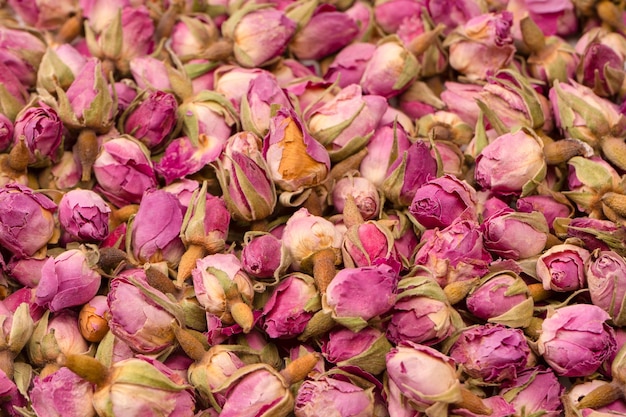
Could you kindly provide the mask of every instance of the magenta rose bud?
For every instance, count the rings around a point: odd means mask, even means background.
[[[337,81],[340,88],[344,88],[352,84],[359,84],[367,63],[372,56],[376,48],[374,44],[363,42],[355,42],[345,47],[336,55],[323,76],[328,81],[333,82]]]
[[[316,310],[321,309],[319,295],[312,277],[302,274],[291,274],[287,278],[283,278],[279,285],[275,287],[263,308],[263,330],[272,338],[292,338],[301,334]]]
[[[5,372],[0,368],[0,411],[4,412],[9,417],[19,417],[21,414],[13,407],[27,407],[27,402],[23,395],[19,391],[17,386],[13,380],[7,376]]]
[[[577,377],[589,376],[599,368],[602,363],[616,351],[616,344],[615,331],[605,322],[610,319],[609,314],[597,306],[588,304],[575,304],[556,309],[554,313],[543,321],[541,333],[537,342],[538,352],[555,372],[560,376]]]
[[[100,191],[107,199],[117,206],[121,207],[128,204],[139,203],[145,191],[158,186],[152,163],[149,157],[149,153],[143,144],[127,137],[120,137],[106,141],[102,146],[101,151],[92,167],[97,181],[97,187],[96,191]]]
[[[326,414],[331,406],[336,411],[335,417],[350,417],[374,415],[374,394],[369,390],[364,389],[349,382],[341,379],[336,379],[329,376],[323,376],[313,380],[306,380],[299,388],[295,398],[295,405],[294,412],[296,417],[314,417]]]
[[[487,324],[466,328],[461,334],[450,350],[449,355],[462,366],[463,370],[470,376],[474,378],[479,378],[488,383],[499,382],[516,379],[518,373],[525,369],[529,359],[530,349],[522,331],[497,324]]]
[[[281,87],[276,77],[270,73],[264,71],[254,78],[248,83],[248,88],[246,93],[241,100],[240,108],[242,127],[244,131],[249,131],[261,138],[267,134],[269,128],[272,109],[278,106],[289,108],[293,107],[285,92]]]
[[[151,150],[157,150],[162,148],[166,144],[168,136],[175,128],[177,121],[177,113],[178,104],[174,95],[158,90],[143,94],[143,98],[135,101],[128,109],[126,114],[122,116],[124,132],[129,134],[144,144]]]
[[[364,220],[369,220],[378,217],[381,206],[381,202],[378,191],[375,185],[367,179],[363,177],[344,177],[336,182],[332,192],[332,201],[337,211],[343,213],[348,195],[352,196],[360,214]]]
[[[59,203],[58,210],[58,215],[59,221],[64,232],[73,240],[81,242],[99,242],[105,239],[109,234],[109,222],[111,210],[104,200],[95,192],[90,190],[74,189],[64,194]]]
[[[396,161],[398,155],[402,155],[404,151],[408,150],[412,142],[409,139],[409,134],[401,124],[397,123],[392,123],[379,126],[371,137],[366,147],[367,151],[367,155],[362,159],[359,170],[362,177],[366,178],[375,185],[380,188],[385,180],[388,170]]]
[[[18,257],[30,257],[45,246],[54,234],[54,221],[53,214],[57,208],[56,204],[43,194],[34,192],[28,187],[16,184],[10,184],[0,189],[0,243]]]
[[[547,195],[533,195],[521,198],[516,201],[516,207],[518,212],[529,213],[536,211],[541,212],[545,218],[550,229],[553,230],[553,224],[555,219],[559,217],[569,217],[572,211],[572,207],[560,201],[558,201],[551,196]]]
[[[521,213],[506,209],[498,212],[485,219],[482,225],[485,248],[494,255],[503,258],[516,260],[529,258],[540,254],[545,247],[548,237],[549,229],[544,215],[537,211],[530,213]]]
[[[33,409],[41,417],[49,417],[62,416],[67,417],[91,417],[96,415],[92,402],[94,390],[93,385],[89,382],[83,379],[66,367],[63,367],[55,372],[44,377],[38,376],[34,378],[32,387],[29,394]]]
[[[594,251],[591,255],[586,268],[586,274],[587,284],[592,303],[609,313],[614,324],[618,326],[623,326],[626,322],[626,312],[624,308],[624,301],[626,298],[626,262],[623,257],[613,251]]]
[[[418,2],[411,0],[388,0],[386,1],[377,2],[374,7],[374,15],[377,23],[385,33],[396,33],[404,20],[416,16],[420,17],[424,6]]]
[[[471,126],[475,126],[479,117],[480,109],[476,101],[484,87],[477,84],[470,84],[447,81],[443,84],[445,88],[441,93],[440,97],[449,111],[459,116],[463,121]]]
[[[254,237],[246,243],[241,252],[241,261],[244,269],[247,273],[256,278],[271,278],[279,267],[281,259],[281,249],[282,245],[281,240],[277,238],[273,235],[269,233]]]
[[[48,258],[41,271],[42,275],[36,290],[35,297],[37,304],[48,307],[53,313],[69,307],[83,305],[96,295],[100,287],[101,277],[99,273],[95,271],[89,263],[88,259],[84,252],[78,249],[71,249],[63,252],[55,258]]]
[[[347,366],[355,366],[366,372],[376,375],[385,370],[385,362],[384,357],[390,350],[391,346],[384,333],[373,327],[367,327],[357,332],[354,332],[347,328],[340,327],[330,331],[326,337],[322,340],[321,350],[324,357],[330,362],[340,367]]]
[[[586,278],[585,274],[586,264],[590,256],[589,251],[576,245],[568,244],[560,244],[551,247],[542,254],[537,261],[536,271],[538,279],[542,281],[544,289],[561,292],[576,291],[586,286]]]
[[[54,162],[60,157],[60,147],[63,141],[64,129],[63,123],[54,109],[42,103],[40,107],[31,107],[21,112],[16,118],[14,126],[14,142],[16,143],[23,139],[30,153],[29,164],[42,164]]]
[[[476,192],[469,184],[450,175],[444,175],[444,176],[432,179],[418,188],[409,207],[409,211],[420,224],[427,228],[444,228],[453,223],[455,219],[460,218],[473,220],[477,220],[477,199]]]
[[[345,233],[342,246],[342,253],[344,264],[347,267],[375,265],[381,261],[392,259],[396,260],[400,259],[394,246],[395,240],[389,228],[379,221],[366,221],[366,222],[352,226]]]
[[[539,366],[540,367],[528,368],[519,373],[516,379],[503,383],[500,390],[499,394],[515,407],[516,412],[521,415],[525,413],[530,414],[536,413],[546,417],[560,417],[563,406],[561,400],[565,388],[560,382],[552,369]]]

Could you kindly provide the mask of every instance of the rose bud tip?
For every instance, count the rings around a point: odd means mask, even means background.
[[[288,364],[280,373],[283,377],[288,385],[291,385],[305,379],[308,374],[314,369],[319,359],[319,354],[315,353],[308,353],[296,359]]]
[[[9,167],[13,170],[17,172],[24,172],[28,165],[30,157],[30,153],[27,146],[25,142],[25,138],[22,136],[11,150],[9,153]]]
[[[251,307],[247,304],[241,301],[236,301],[230,305],[230,313],[232,316],[234,321],[242,327],[244,333],[248,334],[254,325],[254,318]]]
[[[178,268],[177,273],[175,284],[177,287],[181,287],[183,283],[187,278],[191,277],[192,270],[196,267],[196,261],[204,256],[206,251],[203,247],[199,245],[191,244],[183,254],[181,257]]]
[[[313,268],[313,275],[317,286],[320,293],[325,293],[328,286],[336,273],[336,269],[335,265],[336,261],[336,255],[334,250],[330,248],[326,248],[317,252],[312,256]]]

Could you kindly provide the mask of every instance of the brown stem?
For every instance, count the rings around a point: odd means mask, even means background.
[[[348,194],[346,197],[345,204],[343,211],[343,220],[346,227],[349,228],[355,225],[359,225],[364,223],[363,216],[359,210],[355,200],[352,194]]]
[[[612,136],[604,136],[601,141],[601,146],[602,152],[606,158],[612,163],[622,170],[626,169],[626,143],[623,138],[616,137]]]
[[[13,380],[14,370],[14,356],[12,352],[7,348],[3,348],[0,352],[0,369],[6,374],[9,379]]]
[[[175,294],[178,289],[175,285],[170,278],[154,267],[150,267],[145,270],[147,281],[149,285],[165,294]]]
[[[60,364],[66,367],[82,378],[98,386],[102,386],[105,382],[108,376],[108,369],[99,361],[91,356],[70,354],[65,356],[61,355],[60,358]]]
[[[617,6],[608,0],[604,0],[596,4],[596,11],[601,20],[615,30],[622,33],[622,34],[626,34],[626,26],[622,19],[622,12]]]
[[[201,342],[187,330],[183,329],[176,325],[173,326],[175,336],[178,342],[185,353],[192,359],[197,362],[202,360],[206,352]]]
[[[455,305],[464,299],[475,286],[478,282],[478,279],[472,279],[470,280],[457,281],[447,284],[443,289],[446,297],[451,305]]]
[[[486,405],[481,398],[466,388],[465,387],[461,387],[462,400],[454,404],[456,408],[457,407],[466,409],[473,413],[483,415],[491,415],[494,411]]]
[[[130,204],[113,211],[111,218],[115,227],[122,223],[126,223],[130,218],[130,217],[138,212],[139,206],[138,204]]]
[[[336,274],[336,269],[335,265],[336,259],[336,255],[334,250],[330,248],[326,248],[316,252],[313,256],[313,276],[317,286],[318,290],[321,294],[325,293],[328,286]]]
[[[82,175],[81,180],[85,182],[90,181],[92,172],[92,168],[98,155],[99,149],[98,141],[95,132],[90,129],[83,129],[78,137],[76,146],[79,159],[81,163],[82,171]]]
[[[529,17],[524,17],[520,22],[520,28],[522,33],[522,37],[524,42],[533,54],[538,54],[543,51],[546,45],[545,39],[545,35],[536,23]]]
[[[287,385],[291,385],[305,379],[309,373],[313,370],[319,360],[318,354],[312,353],[308,353],[289,363],[280,373],[283,377]]]
[[[601,198],[602,203],[610,208],[614,212],[621,217],[626,217],[626,195],[620,194],[613,192],[608,192],[603,194]]]
[[[309,339],[326,333],[333,328],[336,324],[335,320],[332,318],[331,314],[320,310],[314,314],[312,318],[310,319],[301,335],[297,338],[301,341],[305,341]]]
[[[534,302],[538,302],[546,300],[550,298],[553,294],[553,292],[549,290],[545,290],[542,283],[534,283],[528,285],[529,292]]]
[[[185,280],[191,276],[193,270],[196,266],[196,261],[201,258],[205,256],[206,251],[203,247],[199,245],[191,244],[182,256],[178,266],[177,277],[174,285],[179,288],[181,288]]]
[[[251,307],[247,304],[240,300],[232,301],[232,303],[229,299],[229,311],[233,319],[237,324],[241,326],[245,334],[249,333],[252,328],[254,324],[254,318],[253,313]]]
[[[615,380],[610,383],[601,385],[583,397],[579,402],[577,406],[578,409],[590,408],[595,409],[609,404],[623,397],[623,391],[619,384]]]
[[[551,165],[557,165],[566,162],[574,156],[585,155],[592,151],[590,147],[583,142],[570,139],[563,139],[545,144],[543,150],[546,164]]]
[[[23,173],[26,171],[30,158],[30,152],[25,142],[25,138],[22,136],[20,136],[19,140],[13,147],[9,153],[9,168],[10,168],[18,173]]]

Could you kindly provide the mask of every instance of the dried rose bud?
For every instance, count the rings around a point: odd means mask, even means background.
[[[9,184],[0,189],[0,238],[1,245],[19,257],[30,257],[46,246],[47,242],[54,236],[54,223],[53,214],[58,206],[43,194],[36,193],[28,187],[16,184]]]
[[[149,152],[142,144],[128,137],[123,136],[106,141],[102,146],[101,151],[92,167],[97,181],[96,191],[100,191],[106,198],[118,207],[140,202],[145,191],[156,187],[157,183],[152,163],[149,158]]]
[[[120,117],[120,124],[123,129],[123,133],[128,133],[144,144],[151,150],[158,150],[163,148],[167,142],[168,137],[174,130],[177,120],[176,113],[178,106],[176,99],[173,94],[157,90],[139,96],[132,102],[124,114]]]
[[[392,347],[384,333],[373,327],[367,327],[357,332],[354,332],[346,328],[338,328],[329,332],[326,337],[323,338],[321,347],[322,355],[330,362],[339,367],[348,366],[355,366],[366,372],[376,375],[385,370],[385,356]]]
[[[245,244],[241,253],[241,261],[244,269],[247,273],[256,278],[271,278],[279,268],[281,260],[281,254],[282,242],[272,234],[269,233],[255,236],[248,240],[244,237]]]
[[[199,14],[186,15],[182,14],[178,16],[177,20],[174,24],[170,36],[172,50],[181,61],[185,63],[204,54],[210,47],[218,41],[219,37],[219,29],[215,21],[211,17],[206,14],[198,13]]]
[[[49,93],[55,93],[57,83],[64,90],[68,88],[87,61],[87,58],[83,55],[73,46],[67,43],[61,43],[63,44],[49,45],[42,58],[37,75],[37,86],[45,88]]]
[[[542,254],[537,260],[537,264],[536,268],[537,278],[542,281],[544,289],[562,292],[575,291],[580,289],[586,287],[586,280],[585,271],[587,262],[590,256],[589,250],[570,244],[560,244],[551,247]]]
[[[344,88],[352,84],[359,84],[367,63],[371,58],[376,48],[374,44],[363,42],[355,42],[345,47],[339,51],[326,71],[324,75],[324,79],[331,82],[338,82],[339,87]]]
[[[222,33],[226,39],[232,40],[234,44],[234,56],[237,62],[244,67],[251,68],[265,66],[273,62],[282,55],[296,30],[296,22],[289,18],[284,11],[271,7],[255,5],[250,7],[243,7],[231,15],[229,19],[225,21],[221,27]]]
[[[415,16],[421,16],[423,6],[416,2],[409,0],[388,0],[377,2],[374,6],[374,16],[378,25],[386,34],[396,33],[404,19]]]
[[[479,378],[486,382],[499,382],[516,379],[518,373],[525,369],[530,356],[530,349],[522,331],[518,329],[514,329],[498,324],[487,324],[468,328],[462,331],[460,336],[452,346],[449,355],[462,366],[463,370],[473,378]]]
[[[15,300],[15,303],[19,303],[15,308],[13,305],[13,300],[6,299],[0,301],[0,317],[2,317],[2,324],[0,327],[0,342],[2,346],[0,349],[0,370],[12,379],[15,375],[14,370],[14,362],[15,358],[23,349],[26,346],[34,332],[35,324],[34,320],[39,318],[31,314],[32,308],[30,299],[26,301],[19,300]],[[24,295],[31,295],[30,291]]]
[[[45,104],[41,103],[40,107],[31,107],[24,109],[17,115],[14,126],[14,137],[15,141],[24,140],[30,154],[29,164],[34,165],[40,165],[52,162],[56,162],[59,158],[64,130],[63,124],[58,116],[56,111]]]
[[[198,142],[195,146],[190,138],[186,136],[179,137],[171,141],[165,150],[163,156],[155,165],[155,171],[165,180],[166,184],[170,184],[177,180],[196,173],[208,164],[215,161],[221,154],[225,146],[226,140],[215,136],[205,135],[198,135]]]
[[[164,62],[156,58],[149,56],[138,56],[132,59],[131,59],[129,64],[132,77],[136,82],[139,89],[168,90],[172,90],[172,87],[168,72],[168,68]]]
[[[538,210],[530,213],[521,213],[506,209],[497,212],[484,220],[482,226],[485,248],[492,254],[503,258],[516,260],[529,258],[538,255],[544,250],[548,237],[549,229],[545,218]]]
[[[11,378],[0,368],[0,411],[4,412],[9,417],[19,417],[20,415],[15,407],[27,407],[27,401],[21,393],[12,378]]]
[[[100,342],[109,330],[108,321],[106,317],[108,315],[109,309],[106,296],[102,295],[97,295],[83,305],[79,314],[79,324],[81,333],[86,340],[92,342]]]
[[[64,232],[73,240],[81,242],[99,242],[105,239],[109,234],[109,222],[111,210],[99,194],[91,190],[73,189],[64,194],[59,203],[58,210],[58,216],[60,224]]]
[[[45,52],[46,48],[43,37],[37,34],[33,31],[8,25],[3,25],[0,29],[0,55],[4,64],[11,68],[11,72],[15,75],[26,88],[34,87],[36,79],[37,69]]]
[[[516,201],[516,207],[518,212],[529,213],[536,211],[542,213],[545,218],[550,230],[554,230],[553,223],[556,218],[566,218],[570,216],[573,210],[568,200],[558,200],[549,195],[534,195],[520,198]]]
[[[258,76],[267,72],[266,70],[259,68],[245,68],[233,65],[225,65],[217,69],[214,74],[215,82],[215,91],[221,94],[227,98],[237,111],[239,111],[242,98],[249,89],[249,83]],[[282,84],[281,87],[285,88]]]
[[[474,316],[492,323],[499,323],[512,327],[521,328],[529,326],[533,315],[534,302],[527,285],[520,276],[511,271],[503,271],[489,274],[482,278],[480,283],[471,290],[465,300],[468,309]]]
[[[443,0],[430,0],[427,5],[427,11],[436,24],[443,23],[446,27],[446,34],[450,32],[458,26],[463,25],[471,19],[480,15],[486,12],[485,4],[471,0],[465,0],[450,2]]]
[[[428,84],[423,81],[416,80],[398,97],[399,101],[399,108],[408,115],[416,119],[418,119],[427,115],[443,109],[446,106],[441,97],[438,96]]]
[[[96,415],[92,402],[94,394],[94,387],[90,382],[83,379],[68,368],[63,367],[55,372],[46,376],[36,376],[33,380],[33,386],[29,392],[33,410],[40,416],[45,417],[49,416],[86,417],[92,417]]]
[[[537,341],[538,352],[553,370],[560,376],[582,377],[590,375],[596,371],[604,361],[616,351],[615,331],[605,322],[610,318],[609,314],[597,306],[588,304],[574,304],[557,309],[543,321],[540,335]]]
[[[263,72],[255,78],[249,81],[247,93],[242,96],[240,109],[241,115],[242,128],[246,131],[250,131],[260,137],[264,137],[268,132],[270,125],[270,120],[272,113],[272,109],[279,105],[286,108],[291,108],[292,106],[286,94],[279,84],[277,79],[270,72]]]
[[[516,379],[503,383],[500,390],[499,394],[515,407],[516,412],[520,414],[526,413],[530,414],[535,413],[542,413],[541,415],[548,417],[560,417],[563,406],[561,400],[561,396],[564,391],[564,387],[559,381],[557,377],[551,369],[540,366],[538,367],[528,368],[520,372]]]
[[[307,380],[302,383],[298,389],[295,399],[294,413],[296,417],[311,417],[318,416],[327,412],[329,407],[333,407],[337,412],[336,417],[342,417],[374,415],[374,395],[370,390],[366,390],[351,383],[338,378],[333,378],[329,376],[322,376],[312,380]]]
[[[362,159],[359,170],[361,176],[367,179],[380,189],[385,180],[388,170],[396,161],[399,155],[403,155],[404,152],[409,149],[411,142],[409,139],[409,135],[403,126],[399,123],[395,122],[379,126],[371,137],[366,146],[367,151],[367,155]]]
[[[349,228],[344,235],[342,246],[342,258],[346,267],[358,267],[374,265],[381,261],[392,259],[399,260],[399,257],[395,248],[395,240],[389,228],[381,221],[366,221],[366,222],[354,225]]]
[[[624,283],[626,279],[626,262],[623,257],[612,251],[593,251],[586,267],[586,278],[592,303],[609,313],[614,324],[618,326],[623,326],[626,321],[623,301],[626,296],[626,287]]]
[[[365,221],[378,217],[381,205],[380,198],[376,186],[367,179],[362,177],[345,177],[340,179],[336,182],[332,192],[332,201],[337,211],[343,213],[346,205],[346,200],[350,195],[353,199],[361,215]]]
[[[67,308],[82,305],[94,297],[100,288],[101,278],[100,274],[93,269],[85,253],[78,249],[71,249],[63,252],[55,258],[48,258],[41,271],[42,275],[36,290],[35,297],[37,304],[47,307],[51,312],[57,312]]]
[[[65,309],[56,314],[52,314],[48,309],[37,323],[31,337],[28,342],[27,347],[28,356],[31,364],[38,366],[42,366],[50,362],[54,363],[60,355],[83,354],[87,352],[89,347],[88,344],[82,336],[79,329],[77,315],[71,309]]]
[[[215,91],[202,91],[197,94],[180,105],[178,109],[178,115],[182,122],[182,133],[187,136],[196,147],[203,141],[207,141],[206,135],[211,141],[224,142],[231,136],[233,127],[237,122],[238,118],[234,108],[231,103],[225,96]]]

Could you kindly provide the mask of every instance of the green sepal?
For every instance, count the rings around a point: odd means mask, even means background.
[[[191,386],[178,384],[174,382],[156,368],[149,363],[143,360],[135,358],[131,358],[114,364],[111,369],[114,384],[127,384],[168,391],[179,392],[191,388]]]

